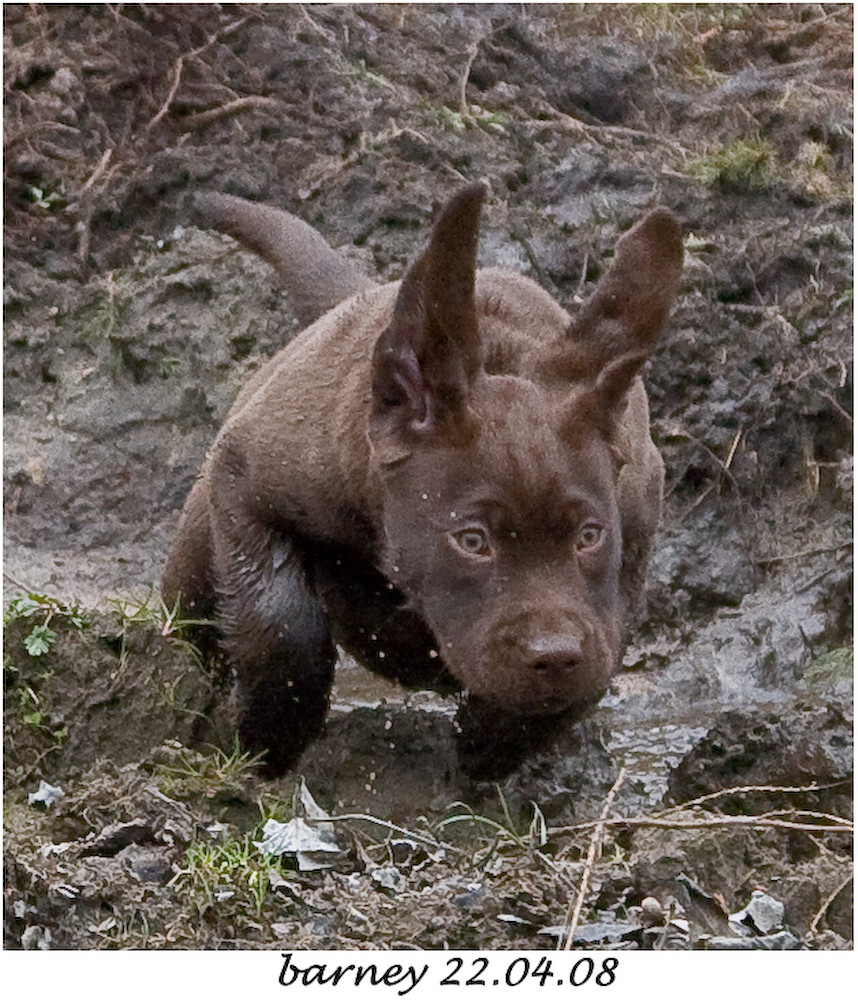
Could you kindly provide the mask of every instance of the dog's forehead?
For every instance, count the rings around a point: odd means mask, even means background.
[[[615,468],[608,448],[595,431],[582,430],[573,443],[566,432],[570,411],[574,406],[574,393],[550,390],[527,379],[513,376],[487,376],[475,386],[470,408],[476,431],[471,443],[448,468],[447,481],[452,489],[467,489],[469,484],[475,484],[486,493],[493,493],[507,505],[524,513],[565,508],[580,499],[601,506],[610,502],[614,486]]]

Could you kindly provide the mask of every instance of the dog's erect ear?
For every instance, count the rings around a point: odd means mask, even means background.
[[[391,323],[377,341],[373,357],[371,438],[385,461],[406,455],[419,438],[455,431],[457,419],[463,417],[468,389],[481,366],[481,350],[474,296],[479,215],[486,188],[481,184],[472,184],[458,192],[442,209],[426,247],[402,280]]]
[[[595,377],[605,366],[627,354],[651,352],[666,317],[680,281],[683,259],[682,232],[678,221],[667,209],[659,208],[650,212],[617,241],[613,265],[573,321],[569,330],[569,347],[582,363],[584,377]]]
[[[608,420],[622,405],[627,390],[654,347],[679,285],[683,260],[682,231],[677,219],[665,208],[657,208],[649,213],[618,240],[612,266],[570,325],[567,339],[551,363],[553,377],[561,377],[589,387],[579,401],[586,409],[603,414]]]

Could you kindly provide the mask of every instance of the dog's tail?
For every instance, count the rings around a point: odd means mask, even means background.
[[[330,247],[321,236],[302,220],[280,209],[228,195],[210,192],[196,194],[193,203],[194,220],[203,227],[215,229],[233,237],[267,261],[277,270],[301,322],[306,326],[352,294],[376,286],[375,282],[361,274],[344,256]]]

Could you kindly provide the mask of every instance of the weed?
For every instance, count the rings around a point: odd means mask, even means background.
[[[854,656],[852,648],[848,647],[841,647],[829,651],[817,657],[808,665],[805,675],[810,682],[829,682],[847,679],[852,676]]]
[[[807,141],[801,145],[795,160],[794,169],[794,181],[809,193],[824,196],[831,195],[833,190],[832,175],[834,167],[834,158],[826,145],[812,141]]]
[[[8,625],[17,620],[28,619],[41,614],[43,619],[35,624],[23,640],[24,647],[29,656],[36,658],[48,653],[57,639],[57,633],[49,627],[54,618],[64,619],[78,629],[84,628],[88,621],[80,610],[71,608],[54,599],[44,595],[30,593],[10,601],[4,613],[4,624]]]
[[[473,128],[481,128],[485,131],[494,132],[502,131],[510,124],[511,118],[509,114],[501,111],[492,111],[472,103],[464,113],[445,105],[439,107],[425,106],[423,114],[423,122],[426,127],[438,127],[458,133],[464,132]]]
[[[263,853],[254,841],[254,834],[250,833],[241,838],[218,842],[193,842],[185,855],[185,867],[176,874],[169,884],[179,884],[183,879],[190,882],[190,893],[200,911],[239,895],[250,901],[256,915],[260,915],[268,894],[272,875],[282,877],[280,859]]]
[[[25,726],[49,736],[55,744],[62,745],[68,737],[68,729],[66,725],[56,728],[52,725],[50,714],[45,708],[37,691],[30,683],[17,683],[13,690],[15,699],[21,712],[21,720]],[[50,672],[46,671],[36,679],[41,682],[47,681],[51,677]]]
[[[261,757],[242,751],[237,737],[229,754],[213,746],[208,754],[183,748],[174,762],[160,766],[160,785],[163,792],[171,796],[186,797],[201,795],[209,799],[217,797],[221,799],[243,795],[245,782],[253,773]]]
[[[754,4],[712,4],[638,3],[634,4],[567,4],[556,20],[561,30],[570,33],[580,33],[585,30],[610,37],[632,36],[644,41],[653,41],[661,37],[670,38],[677,47],[693,53],[698,50],[709,32],[741,27],[753,12]]]
[[[93,929],[106,940],[123,948],[146,948],[151,936],[151,930],[148,918],[145,911],[136,907],[132,912],[126,915],[117,914],[107,919]]]
[[[56,209],[65,207],[66,201],[65,196],[58,190],[50,191],[32,186],[27,188],[27,195],[31,203],[37,208],[44,212],[50,212]]]
[[[182,369],[182,361],[179,357],[172,355],[168,355],[161,358],[159,362],[159,372],[162,378],[169,378],[179,374]]]
[[[110,602],[116,610],[120,620],[119,630],[120,646],[119,656],[120,671],[126,662],[127,646],[127,637],[132,628],[137,625],[154,626],[162,636],[166,637],[174,647],[189,655],[198,666],[202,666],[202,656],[196,645],[182,634],[188,629],[213,624],[209,619],[181,618],[178,598],[171,607],[167,606],[160,594],[156,594],[154,588],[150,588],[148,594],[143,598],[136,601],[116,599]]]
[[[120,330],[125,303],[119,292],[112,273],[108,273],[104,279],[94,306],[87,321],[83,324],[82,331],[85,341],[95,345],[109,342]],[[119,364],[119,357],[113,357],[114,364]]]
[[[45,625],[37,625],[32,630],[24,639],[24,645],[26,650],[30,656],[36,657],[40,656],[49,651],[56,639],[56,633]]]
[[[180,609],[178,598],[172,606],[167,606],[160,594],[156,594],[154,588],[150,587],[149,591],[145,597],[136,601],[121,599],[115,599],[111,602],[118,613],[123,625],[143,624],[156,626],[161,635],[165,637],[176,637],[188,628],[213,624],[209,619],[184,618],[180,616]]]
[[[359,80],[375,88],[382,88],[395,91],[396,87],[392,82],[383,76],[368,69],[365,60],[361,59],[348,60],[347,63],[349,73]]]
[[[537,803],[531,803],[532,814],[526,831],[520,831],[510,812],[508,804],[500,787],[496,786],[504,819],[503,823],[484,815],[475,813],[470,806],[462,802],[454,802],[450,808],[463,808],[466,812],[460,812],[446,818],[438,823],[438,829],[442,830],[454,824],[467,823],[483,827],[492,832],[493,842],[484,861],[499,848],[513,848],[522,852],[542,848],[547,843],[547,825],[543,814]]]
[[[755,138],[739,139],[712,152],[691,160],[686,167],[688,173],[706,185],[717,185],[726,192],[743,192],[768,189],[776,181],[776,154],[772,145],[766,140]]]
[[[34,593],[29,593],[24,596],[12,599],[7,606],[4,616],[4,624],[9,624],[17,619],[28,618],[41,611],[46,614],[45,625],[54,617],[58,616],[68,620],[75,628],[82,629],[88,624],[88,620],[83,611],[70,607],[51,597]]]

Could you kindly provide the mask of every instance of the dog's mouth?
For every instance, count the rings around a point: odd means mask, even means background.
[[[535,719],[552,716],[564,716],[568,721],[572,722],[587,715],[599,703],[608,685],[602,691],[580,698],[571,699],[561,697],[545,698],[539,701],[513,703],[496,699],[491,694],[481,693],[466,688],[464,693],[470,696],[478,695],[481,701],[496,707],[498,711],[507,715]]]

